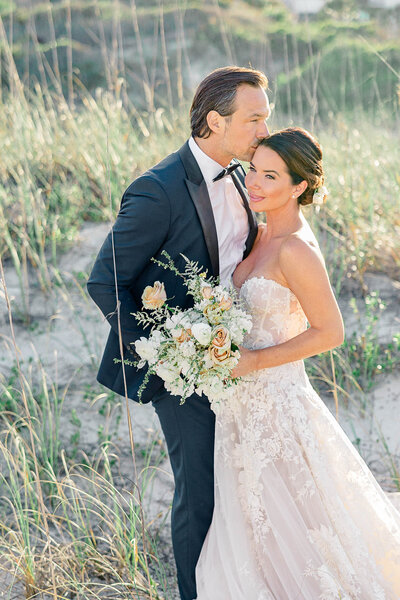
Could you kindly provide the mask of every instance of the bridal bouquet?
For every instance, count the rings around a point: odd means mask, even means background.
[[[169,255],[164,251],[167,263],[152,259],[157,264],[183,278],[188,289],[187,294],[194,297],[194,307],[185,310],[168,306],[164,284],[156,281],[153,286],[147,286],[143,293],[142,298],[145,311],[134,313],[135,318],[143,327],[152,326],[149,338],[142,337],[135,342],[135,349],[141,360],[136,363],[127,362],[141,368],[147,365],[148,369],[139,391],[139,401],[151,374],[157,374],[164,382],[165,387],[171,394],[180,396],[182,405],[188,396],[195,392],[199,395],[203,393],[211,399],[215,400],[223,397],[229,387],[237,383],[238,379],[232,377],[231,372],[239,360],[240,355],[238,347],[243,341],[245,333],[249,332],[252,325],[251,318],[241,307],[233,289],[228,290],[206,275],[199,266],[182,255],[186,262],[184,273],[178,271]]]

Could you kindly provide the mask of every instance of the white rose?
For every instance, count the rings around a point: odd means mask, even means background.
[[[153,361],[154,363],[157,358],[157,348],[154,343],[152,343],[148,338],[142,337],[135,342],[135,347],[136,351],[140,357],[144,360],[149,362],[150,365]]]
[[[190,323],[183,312],[179,312],[171,315],[171,317],[167,318],[165,322],[165,328],[170,329],[174,329],[179,326],[184,328],[188,328],[190,327]]]
[[[252,322],[251,317],[241,317],[238,321],[238,325],[244,330],[247,332],[250,332],[252,328]]]
[[[154,344],[158,346],[161,342],[165,340],[165,337],[162,332],[158,330],[154,330],[151,334],[150,339]]]
[[[232,341],[236,344],[241,344],[243,341],[244,335],[243,337],[242,329],[235,324],[230,325],[230,332],[232,337]]]
[[[207,324],[201,323],[197,323],[191,326],[192,334],[198,342],[202,345],[208,345],[211,339],[212,332],[211,327]]]
[[[171,382],[175,380],[179,375],[179,370],[174,366],[164,362],[160,362],[156,367],[156,372],[158,376],[166,382]]]

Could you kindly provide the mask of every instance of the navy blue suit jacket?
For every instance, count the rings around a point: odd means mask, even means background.
[[[169,304],[186,309],[193,305],[193,297],[185,295],[187,290],[180,278],[152,262],[151,257],[166,261],[161,255],[162,250],[166,250],[179,270],[183,270],[185,263],[181,253],[202,265],[209,275],[219,276],[218,242],[214,218],[206,184],[187,142],[180,149],[146,172],[132,183],[123,194],[119,213],[113,228],[117,285],[120,304],[120,319],[124,358],[133,358],[132,344],[143,335],[148,336],[150,329],[143,330],[131,313],[143,309],[141,299],[144,288],[158,280],[164,282]],[[125,393],[121,363],[115,363],[114,358],[121,359],[119,340],[112,237],[110,232],[97,257],[87,284],[89,293],[111,325],[111,329],[98,373],[98,381],[124,397]],[[233,180],[242,197],[248,216],[250,227],[244,257],[250,252],[257,233],[256,220],[248,205],[247,195],[244,185],[244,170],[240,167],[232,173]],[[134,367],[125,366],[128,397],[137,401],[137,394],[144,377],[145,369],[138,370]],[[142,397],[142,402],[149,402],[154,394],[164,384],[158,376],[152,376]]]

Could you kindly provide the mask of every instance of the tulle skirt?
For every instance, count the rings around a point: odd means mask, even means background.
[[[379,485],[335,419],[311,386],[304,370],[303,361],[254,373],[237,387],[229,399],[211,405],[216,414],[215,466],[215,508],[212,523],[203,547],[196,570],[197,600],[400,600],[400,515]]]

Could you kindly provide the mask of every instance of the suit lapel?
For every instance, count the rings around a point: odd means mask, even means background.
[[[241,168],[237,169],[231,174],[234,183],[238,191],[242,198],[244,207],[246,211],[249,223],[249,233],[247,239],[246,238],[245,250],[243,258],[247,257],[251,250],[257,235],[258,229],[257,221],[254,213],[250,208],[248,200],[248,196],[247,191],[244,185],[243,179],[238,172]]]
[[[197,212],[210,258],[214,276],[219,276],[219,257],[217,233],[212,209],[207,187],[202,175],[201,171],[189,147],[187,141],[178,152],[184,166],[187,176],[185,182],[189,193]]]
[[[188,179],[187,178],[186,183],[190,195],[194,204],[202,227],[205,240],[210,257],[214,276],[219,276],[219,259],[218,242],[216,228],[208,192],[204,178],[199,186]]]

